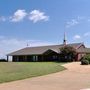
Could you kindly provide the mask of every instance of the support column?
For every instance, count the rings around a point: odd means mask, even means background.
[[[16,56],[16,62],[19,62],[19,56]]]
[[[42,54],[42,61],[44,61],[44,56]]]
[[[27,59],[27,56],[25,56],[24,60],[25,58],[25,61],[29,61]]]
[[[7,61],[8,63],[9,56],[7,56]]]

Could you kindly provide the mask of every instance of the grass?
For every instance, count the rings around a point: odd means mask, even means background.
[[[58,72],[64,70],[65,69],[62,65],[61,67],[61,63],[47,62],[0,62],[0,83],[8,82],[12,81],[19,80],[27,78],[36,77],[37,76],[46,75],[52,73]]]

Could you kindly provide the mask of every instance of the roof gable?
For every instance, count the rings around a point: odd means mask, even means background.
[[[43,55],[47,55],[52,53],[56,53],[57,55],[58,52],[54,50],[49,49],[43,53]]]

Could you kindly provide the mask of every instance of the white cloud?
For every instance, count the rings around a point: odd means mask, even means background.
[[[9,52],[15,51],[19,49],[27,47],[27,42],[29,46],[29,47],[36,46],[40,46],[53,44],[51,43],[39,40],[24,40],[13,38],[9,38],[2,36],[0,36],[1,37],[0,40],[0,58],[4,57],[2,58],[4,58],[6,54],[11,53]]]
[[[72,21],[66,22],[66,28],[69,28],[78,24],[79,24],[79,21],[75,19],[70,20]]]
[[[90,37],[90,32],[85,32],[87,33],[83,33],[82,36],[78,35],[78,34],[73,37],[74,40],[79,40],[77,41],[81,40],[80,41],[84,40],[88,37]]]
[[[83,23],[86,19],[87,22],[87,18],[83,16],[78,16],[75,18],[71,19],[71,20],[66,22],[66,26],[64,27],[68,28],[72,27],[81,23],[82,21]]]
[[[81,36],[79,35],[75,35],[74,37],[75,41],[77,39],[81,39]]]
[[[35,23],[39,21],[48,21],[49,20],[49,16],[46,16],[45,13],[38,10],[34,10],[30,12],[29,19]]]
[[[87,20],[88,20],[89,23],[90,21],[90,17],[89,16]]]
[[[20,9],[16,11],[13,16],[10,17],[10,20],[13,22],[17,22],[21,21],[25,18],[27,14],[25,10],[20,10]]]
[[[90,32],[86,32],[85,34],[84,32],[84,37],[86,37],[90,36]]]
[[[90,19],[88,19],[88,22],[90,22]]]
[[[33,22],[34,23],[35,23],[39,21],[48,21],[49,20],[49,16],[45,15],[45,12],[43,12],[39,10],[33,10],[29,13],[25,11],[27,10],[21,9],[17,9],[19,10],[15,10],[17,11],[13,13],[15,14],[8,16],[7,17],[7,18],[3,16],[0,16],[0,21],[8,21],[15,22],[19,22],[25,19],[25,18],[29,18],[27,19]]]
[[[6,21],[6,18],[4,16],[0,16],[0,21],[4,21],[2,22]]]
[[[83,20],[87,18],[84,16],[79,16],[78,15],[77,20]]]

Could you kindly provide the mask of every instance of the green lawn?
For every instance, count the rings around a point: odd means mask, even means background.
[[[49,62],[0,62],[0,83],[8,82],[22,79],[34,77],[48,74],[58,72],[64,70],[65,68],[61,66],[61,63]]]

